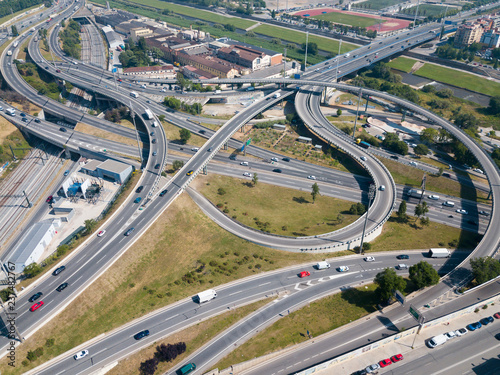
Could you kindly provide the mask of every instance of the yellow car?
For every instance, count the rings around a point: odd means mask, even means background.
[[[194,172],[195,171],[191,170],[187,172],[186,175],[189,176],[193,174]]]

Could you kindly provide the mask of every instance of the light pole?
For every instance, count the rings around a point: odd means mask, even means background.
[[[341,49],[342,39],[340,39],[339,47],[339,51],[337,57],[337,65],[335,73],[335,80],[337,83],[338,75],[338,71],[340,56]]]
[[[417,7],[414,19],[413,25],[413,29],[415,29],[416,25],[416,21],[418,13],[419,3],[420,0],[418,0],[417,5]]]
[[[306,37],[305,54],[304,67],[304,71],[306,71],[307,59],[308,42],[308,32],[306,32]]]
[[[367,224],[370,207],[372,201],[374,197],[376,188],[374,184],[371,184],[369,188],[368,196],[369,200],[365,218],[365,221],[362,234],[360,246],[360,254],[363,255],[364,253],[363,248],[365,232]]]
[[[357,107],[356,115],[354,123],[353,135],[353,139],[355,139],[355,135],[356,129],[357,121],[359,114],[359,108],[361,100],[362,94],[362,89],[360,89],[359,92]]]
[[[131,101],[129,104],[130,110],[130,114],[133,120],[134,127],[135,129],[137,142],[138,146],[139,154],[141,161],[141,170],[143,166],[143,160],[142,151],[140,145],[140,140],[138,131],[136,126],[135,117],[135,113],[132,106]]]

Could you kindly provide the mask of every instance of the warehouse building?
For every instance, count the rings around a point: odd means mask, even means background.
[[[130,165],[113,160],[109,159],[104,162],[93,160],[81,167],[81,172],[94,177],[97,177],[116,182],[120,184],[124,183],[131,174],[134,168]]]

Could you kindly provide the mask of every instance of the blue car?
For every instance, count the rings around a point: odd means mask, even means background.
[[[479,322],[474,322],[476,323],[472,323],[466,326],[466,327],[469,331],[473,331],[477,329],[480,329],[482,326],[483,325]]]
[[[480,323],[485,326],[489,324],[494,322],[494,321],[493,317],[489,316],[491,317],[487,317],[480,320]]]
[[[149,330],[145,330],[140,332],[135,335],[134,334],[134,339],[137,340],[139,340],[143,338],[144,337],[149,336]]]

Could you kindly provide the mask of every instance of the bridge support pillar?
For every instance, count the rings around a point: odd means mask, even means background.
[[[205,176],[206,175],[208,174],[208,170],[207,166],[204,166],[202,172]]]
[[[405,121],[407,112],[404,108],[402,111],[403,114],[402,119],[401,121],[403,121],[401,122]]]
[[[367,96],[366,101],[365,108],[364,112],[366,113],[368,108],[369,99]]]
[[[228,142],[224,143],[223,148],[223,150],[228,150],[228,143],[226,143]]]
[[[70,151],[66,148],[64,150],[64,154],[66,159],[70,159],[71,157]]]
[[[327,87],[323,88],[322,93],[322,101],[323,105],[324,105],[328,104],[326,103],[327,99],[326,101],[327,95],[327,88],[325,88]]]

